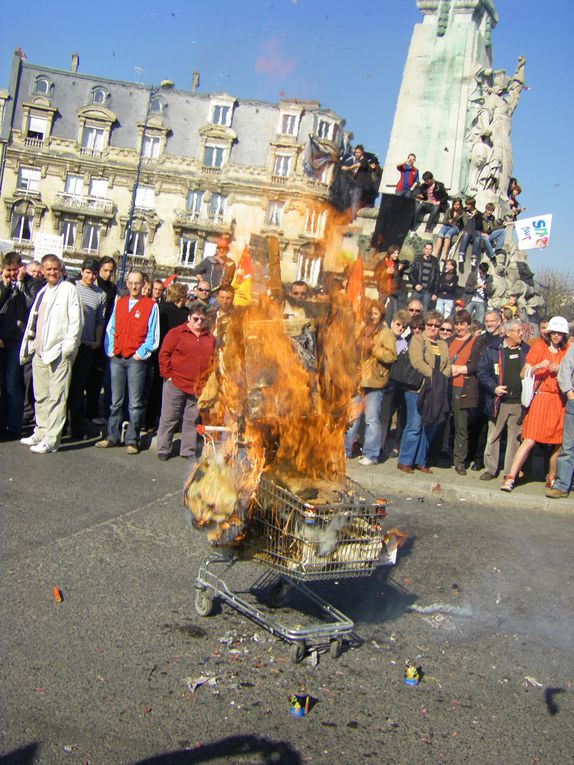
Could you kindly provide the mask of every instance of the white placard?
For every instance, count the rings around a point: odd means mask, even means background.
[[[39,232],[35,234],[34,241],[34,259],[40,261],[42,257],[48,254],[52,254],[62,259],[64,246],[64,239],[62,235],[55,235]]]

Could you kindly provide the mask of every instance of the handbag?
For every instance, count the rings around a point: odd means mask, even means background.
[[[400,353],[397,359],[390,368],[390,380],[408,390],[418,390],[421,386],[423,382],[423,375],[414,368],[410,360],[407,349]]]
[[[532,366],[526,365],[525,373],[522,382],[521,403],[523,407],[528,408],[531,403],[535,393],[535,375]]]

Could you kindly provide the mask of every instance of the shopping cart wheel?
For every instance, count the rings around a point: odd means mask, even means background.
[[[212,614],[213,610],[213,598],[208,594],[206,590],[197,589],[195,595],[195,608],[198,615],[202,617],[206,617]]]
[[[271,608],[278,608],[282,606],[288,594],[289,588],[289,584],[284,579],[280,579],[270,590],[267,596],[266,603]]]
[[[338,659],[342,652],[343,644],[341,640],[335,639],[330,642],[329,649],[329,653],[332,659]]]
[[[292,662],[297,664],[301,662],[305,656],[306,652],[306,645],[304,641],[299,641],[292,643],[290,653]]]

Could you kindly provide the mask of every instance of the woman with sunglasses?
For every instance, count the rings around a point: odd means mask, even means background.
[[[427,380],[431,380],[435,370],[447,378],[450,376],[451,368],[447,343],[439,338],[440,328],[445,319],[438,311],[430,311],[425,316],[425,331],[414,333],[409,345],[409,357],[413,366],[423,377],[423,382],[418,391],[405,391],[405,398],[407,413],[407,420],[401,441],[397,468],[406,473],[413,473],[415,469],[425,473],[432,472],[426,465],[428,446],[432,440],[437,424],[425,425],[417,407],[419,394]]]
[[[352,456],[352,450],[362,417],[365,421],[365,432],[362,457],[358,463],[368,466],[377,464],[381,448],[381,409],[383,398],[383,391],[389,380],[390,368],[397,358],[395,336],[384,324],[384,311],[379,303],[372,301],[367,307],[365,323],[360,334],[358,351],[360,367],[360,392],[353,402],[356,408],[362,410],[350,425],[345,435],[345,453],[348,458]]]
[[[502,491],[511,492],[517,475],[529,454],[536,443],[547,444],[552,448],[546,480],[546,487],[551,489],[556,477],[557,461],[562,441],[565,406],[565,402],[558,386],[557,375],[560,364],[568,349],[569,326],[565,317],[555,316],[548,322],[547,333],[544,339],[534,344],[526,356],[525,365],[521,373],[523,379],[528,371],[534,372],[535,384],[535,393],[531,403],[527,410],[522,423],[522,441],[515,454],[509,473],[504,476],[501,486]]]

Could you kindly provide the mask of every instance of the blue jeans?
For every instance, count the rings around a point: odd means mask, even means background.
[[[472,242],[472,257],[478,259],[480,253],[482,242],[484,241],[480,233],[474,233],[464,232],[460,240],[458,254],[460,259],[464,260],[466,256],[466,252],[469,244]]]
[[[0,428],[8,430],[17,435],[21,433],[24,403],[24,390],[22,369],[19,362],[20,342],[7,342],[0,352]]]
[[[433,293],[430,291],[424,289],[420,292],[414,291],[411,296],[411,298],[416,298],[420,300],[423,306],[423,312],[425,313],[430,310],[433,301],[432,299]]]
[[[436,310],[442,314],[445,318],[449,318],[453,314],[454,310],[454,299],[450,299],[438,298],[436,305]]]
[[[482,324],[484,322],[484,318],[486,310],[486,304],[484,300],[478,301],[471,300],[466,306],[466,309],[470,315],[472,320],[473,319]]]
[[[441,226],[438,232],[438,236],[444,238],[452,239],[459,233],[459,229],[455,226],[449,226],[447,223]]]
[[[147,362],[138,360],[133,357],[127,359],[113,356],[110,362],[112,401],[107,434],[107,439],[116,444],[120,443],[126,385],[127,380],[129,421],[125,437],[125,445],[139,445],[141,427],[144,414],[144,392],[147,369]]]
[[[495,260],[496,255],[495,250],[502,248],[506,234],[505,229],[499,229],[494,231],[486,237],[482,237],[482,244],[490,260]]]
[[[363,388],[363,394],[364,412],[352,422],[345,434],[345,452],[347,456],[351,455],[353,444],[357,435],[362,417],[364,416],[365,420],[365,434],[362,452],[364,457],[366,457],[374,462],[378,461],[381,448],[382,435],[381,420],[381,410],[384,393],[384,389],[370,388]]]
[[[405,396],[407,415],[406,425],[402,435],[398,459],[398,464],[413,465],[425,465],[427,456],[428,446],[432,440],[434,433],[436,429],[436,425],[423,425],[421,416],[417,409],[418,392],[406,391]]]
[[[574,401],[567,399],[565,410],[563,429],[562,447],[558,457],[557,466],[557,476],[552,488],[566,492],[570,491],[574,469]]]

